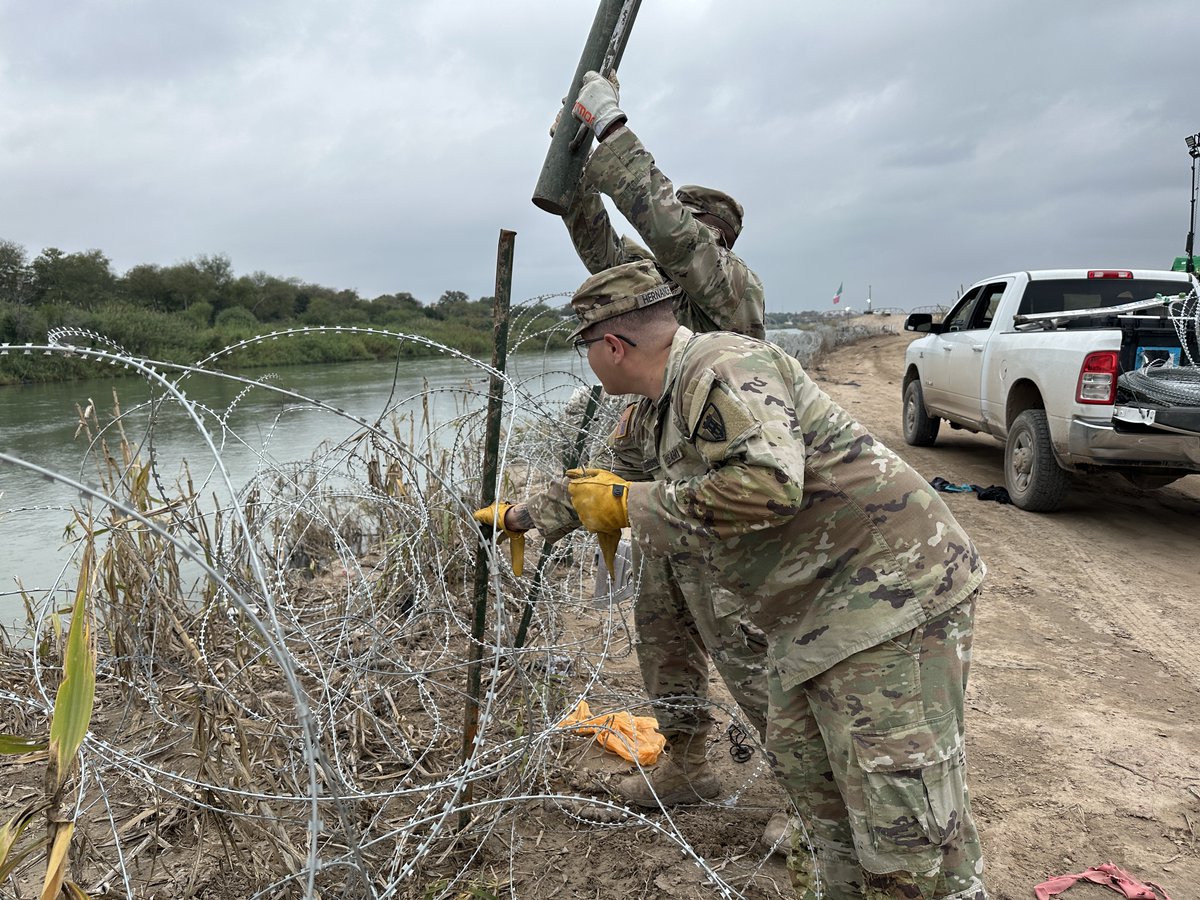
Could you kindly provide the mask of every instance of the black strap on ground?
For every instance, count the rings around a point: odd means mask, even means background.
[[[743,764],[750,760],[754,753],[754,748],[749,742],[750,734],[737,720],[731,721],[726,731],[726,735],[729,739],[731,745],[729,751],[731,756],[736,763]]]

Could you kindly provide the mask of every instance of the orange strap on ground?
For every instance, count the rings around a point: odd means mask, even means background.
[[[594,735],[596,740],[603,748],[620,756],[630,762],[636,762],[643,766],[652,765],[657,761],[665,746],[665,737],[657,731],[657,720],[652,717],[632,716],[627,710],[618,712],[593,716],[587,701],[581,700],[574,712],[557,724],[561,728],[568,728],[582,735]]]

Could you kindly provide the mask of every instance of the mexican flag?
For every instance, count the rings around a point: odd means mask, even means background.
[[[832,300],[833,304],[836,304],[840,302],[841,297],[843,290],[843,284],[839,284],[839,286]]]

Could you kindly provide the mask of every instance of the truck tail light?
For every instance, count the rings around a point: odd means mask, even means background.
[[[1118,368],[1118,350],[1092,352],[1086,356],[1081,367],[1077,388],[1076,402],[1083,404],[1111,404],[1115,402]]]
[[[1122,270],[1089,270],[1086,276],[1090,279],[1132,279],[1133,275],[1132,271]]]

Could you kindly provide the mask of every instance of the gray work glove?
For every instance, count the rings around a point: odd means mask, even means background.
[[[560,102],[560,106],[550,127],[549,132],[549,136],[553,138],[560,123],[561,115],[567,100],[565,96]],[[617,73],[614,69],[607,77],[613,86],[619,99],[619,94],[620,86]]]
[[[608,79],[593,71],[584,73],[581,88],[572,111],[574,117],[590,127],[599,139],[611,124],[627,118],[618,105],[618,90]]]

